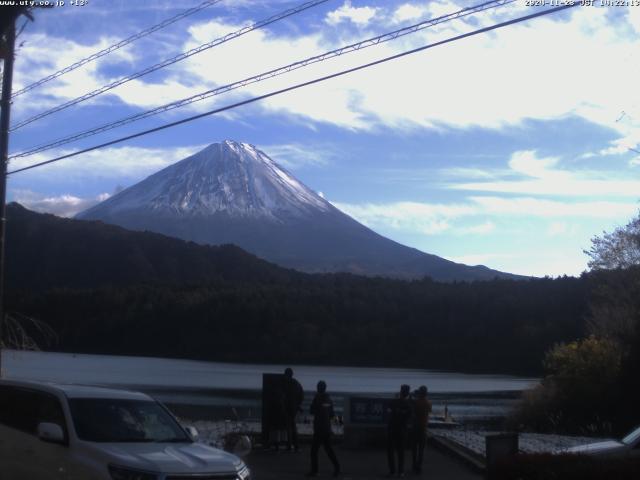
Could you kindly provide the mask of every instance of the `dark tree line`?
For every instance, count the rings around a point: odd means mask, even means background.
[[[84,222],[37,214],[12,204],[9,214],[8,259],[8,309],[46,322],[57,334],[57,342],[49,348],[64,351],[174,357],[241,362],[266,362],[392,366],[532,374],[541,373],[541,357],[554,343],[572,340],[584,334],[584,319],[587,312],[587,278],[571,278],[440,283],[427,279],[412,282],[341,274],[309,275],[276,267],[232,246],[214,247],[202,246],[154,234],[133,232],[95,222]]]

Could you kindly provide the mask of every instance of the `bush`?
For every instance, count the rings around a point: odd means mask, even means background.
[[[512,426],[537,431],[561,432],[585,434],[609,434],[617,413],[615,403],[618,396],[621,362],[621,354],[616,344],[610,340],[590,337],[566,344],[555,345],[545,356],[544,365],[549,374],[537,387],[524,393],[518,409],[511,420]]]

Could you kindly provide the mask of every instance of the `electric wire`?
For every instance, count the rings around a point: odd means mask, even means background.
[[[223,0],[206,0],[199,5],[182,12],[140,32],[118,42],[108,47],[78,61],[23,88],[13,93],[12,99],[50,81],[76,69],[90,62],[121,48],[143,37],[151,34],[176,22],[186,17],[196,13]]]
[[[256,83],[323,61],[399,38],[439,24],[457,19],[483,11],[513,3],[518,0],[491,0],[456,12],[428,20],[336,49],[309,58],[222,86],[136,114],[44,144],[39,145],[11,156],[10,159],[28,156],[102,133],[115,128],[200,101],[252,84]]]
[[[97,145],[24,167],[9,171],[7,176],[53,163],[85,153],[103,148],[132,139],[140,137],[199,119],[269,98],[278,95],[345,75],[391,61],[429,49],[480,34],[547,15],[578,6],[579,2],[560,6],[540,11],[486,27],[452,37],[390,56],[365,64],[294,85],[199,114],[153,128],[122,137]]]
[[[14,131],[36,121],[97,96],[128,82],[181,61],[204,51],[220,45],[253,31],[274,23],[290,16],[294,15],[328,1],[329,0],[312,0],[292,8],[288,9],[270,17],[259,21],[187,51],[148,67],[142,70],[123,77],[99,88],[45,111],[24,120],[12,126],[10,131]]]

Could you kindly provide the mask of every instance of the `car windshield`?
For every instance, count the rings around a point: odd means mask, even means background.
[[[640,441],[640,427],[638,427],[627,435],[627,436],[622,439],[622,443],[626,444],[627,445],[633,445],[638,442],[639,439]]]
[[[160,405],[153,401],[118,399],[90,398],[76,398],[69,400],[71,413],[76,432],[79,438],[86,441],[99,442],[192,442],[189,438],[171,415]]]

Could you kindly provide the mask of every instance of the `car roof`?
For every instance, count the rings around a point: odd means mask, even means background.
[[[0,380],[0,386],[4,385],[35,389],[51,393],[61,393],[70,398],[99,398],[122,399],[143,400],[152,401],[151,397],[143,393],[134,391],[100,386],[58,383],[41,381],[25,380]]]

